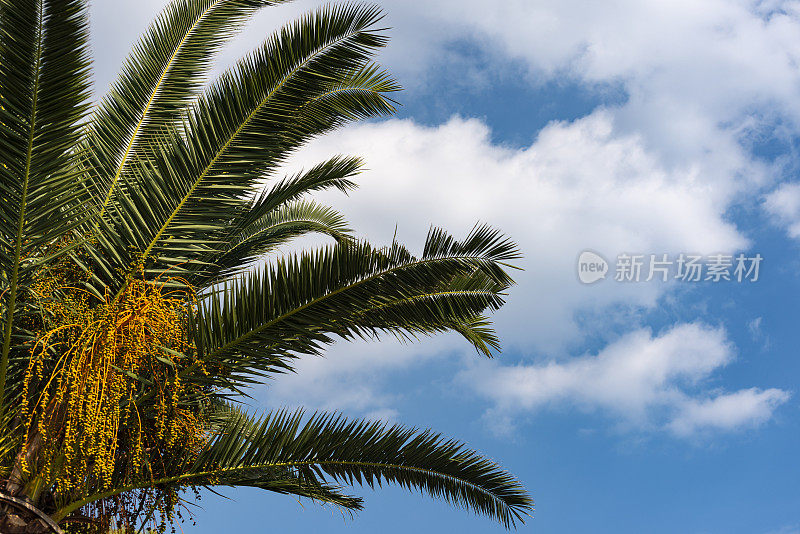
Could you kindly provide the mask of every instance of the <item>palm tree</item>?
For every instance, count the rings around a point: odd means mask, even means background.
[[[531,510],[531,500],[515,478],[475,452],[432,431],[344,418],[337,414],[278,411],[259,415],[243,407],[250,387],[292,369],[296,358],[318,354],[336,338],[369,338],[388,333],[407,339],[455,330],[487,357],[499,347],[485,314],[502,305],[517,247],[493,229],[478,225],[463,241],[432,228],[419,256],[397,243],[377,248],[355,238],[339,213],[310,199],[309,193],[327,189],[351,190],[362,163],[357,158],[338,156],[294,175],[279,177],[281,165],[305,142],[353,120],[391,115],[396,81],[370,59],[386,42],[376,7],[349,5],[321,8],[283,28],[210,84],[205,79],[212,56],[256,10],[281,0],[172,0],[134,47],[109,93],[92,107],[86,0],[0,0],[0,413],[0,530],[7,532],[65,531],[102,533],[176,521],[192,491],[244,485],[301,497],[356,512],[363,501],[344,492],[347,485],[399,484],[514,526]],[[332,245],[306,252],[278,254],[290,240],[310,232],[330,236]]]

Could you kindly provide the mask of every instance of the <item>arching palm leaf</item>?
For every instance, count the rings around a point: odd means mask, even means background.
[[[332,487],[330,483],[376,487],[388,483],[419,491],[492,518],[509,528],[524,518],[532,502],[518,481],[498,466],[456,441],[446,439],[431,430],[421,431],[384,423],[359,420],[350,421],[338,415],[316,414],[306,419],[301,412],[278,412],[255,418],[237,410],[231,410],[214,439],[191,466],[186,466],[173,475],[154,481],[158,484],[181,486],[249,486],[307,497],[347,508],[360,509],[360,501],[342,496],[338,487]],[[83,504],[78,502],[64,508],[55,517],[63,516]],[[119,489],[88,498],[105,498],[124,490]]]
[[[238,282],[210,295],[201,305],[196,320],[195,343],[202,360],[226,370],[217,377],[226,382],[246,381],[254,375],[286,370],[297,355],[319,353],[321,346],[332,342],[335,337],[369,336],[381,332],[416,335],[455,330],[461,333],[482,352],[486,353],[497,343],[481,316],[486,309],[495,309],[502,304],[502,293],[512,281],[501,264],[519,257],[514,245],[487,227],[477,227],[463,242],[457,242],[439,230],[430,231],[422,257],[417,258],[397,244],[386,250],[374,249],[366,243],[345,243],[313,253],[304,253],[265,267],[263,271],[250,272]]]
[[[374,26],[380,17],[376,9],[357,6],[323,8],[276,34],[261,47],[220,78],[188,113],[185,138],[178,130],[166,131],[149,147],[147,157],[140,160],[120,189],[125,198],[119,202],[117,224],[121,226],[138,219],[135,233],[127,228],[119,230],[120,239],[103,243],[95,257],[98,262],[118,262],[103,267],[102,272],[118,278],[139,257],[149,260],[148,271],[154,276],[170,266],[181,263],[183,271],[200,270],[204,265],[191,263],[223,249],[230,218],[243,208],[262,175],[282,162],[291,151],[310,138],[340,124],[346,115],[341,108],[346,105],[353,117],[387,114],[393,109],[382,93],[397,89],[383,73],[372,72],[373,90],[350,95],[334,104],[331,88],[339,86],[367,64],[372,53],[386,42]]]
[[[90,148],[95,192],[104,210],[108,206],[119,180],[138,152],[152,136],[174,121],[196,97],[210,64],[210,59],[242,26],[243,22],[256,11],[265,6],[280,3],[286,0],[172,0],[150,27],[128,57],[119,78],[98,106],[87,141]]]
[[[231,270],[235,271],[248,267],[254,261],[303,235],[311,233],[324,234],[338,241],[350,239],[350,231],[343,216],[331,208],[308,201],[300,201],[286,205],[268,212],[244,227],[236,234],[232,236],[228,250],[214,259],[213,270],[223,276],[228,275]]]

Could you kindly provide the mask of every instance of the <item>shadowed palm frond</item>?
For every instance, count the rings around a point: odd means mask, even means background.
[[[254,222],[270,212],[288,203],[299,199],[307,194],[334,188],[344,193],[351,191],[357,187],[356,183],[352,179],[360,173],[363,163],[360,158],[336,156],[326,161],[316,165],[307,171],[299,173],[281,180],[274,184],[268,184],[254,199],[234,225],[233,234]]]
[[[346,193],[355,188],[356,184],[351,180],[361,171],[362,163],[360,158],[336,156],[307,170],[268,185],[232,219],[219,251],[206,257],[206,268],[196,273],[192,279],[194,283],[202,285],[218,281],[241,267],[248,261],[291,238],[310,232],[325,233],[338,240],[344,239],[349,232],[343,217],[332,210],[300,199],[314,192],[334,188]],[[273,236],[284,236],[275,242],[270,241]],[[278,225],[279,221],[285,221],[286,225]],[[296,232],[287,232],[292,227]]]
[[[248,267],[254,261],[268,253],[272,252],[300,236],[311,233],[324,234],[338,241],[342,241],[351,238],[350,231],[343,216],[331,208],[309,201],[301,201],[292,203],[270,211],[241,229],[236,235],[232,236],[229,247],[223,254],[216,258],[211,268],[221,276],[229,276]]]
[[[282,3],[287,0],[172,0],[151,25],[129,55],[117,80],[99,105],[88,138],[92,164],[94,193],[104,209],[108,206],[120,178],[140,150],[152,136],[173,122],[197,96],[215,53],[238,32],[249,17],[262,7]]]

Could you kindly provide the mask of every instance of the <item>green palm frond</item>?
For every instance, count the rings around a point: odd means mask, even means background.
[[[194,273],[193,282],[200,285],[218,281],[256,257],[280,245],[286,240],[310,232],[327,234],[337,240],[344,239],[349,230],[343,217],[331,209],[301,200],[311,193],[334,188],[346,193],[355,188],[356,184],[352,180],[361,170],[363,164],[360,158],[336,156],[311,168],[268,185],[231,220],[220,251],[210,255],[206,260],[207,268],[202,272]],[[285,236],[272,242],[272,237]],[[293,228],[296,232],[288,232]]]
[[[0,416],[0,428],[4,429],[0,434],[0,478],[6,478],[10,475],[12,466],[14,465],[14,458],[18,451],[24,434],[24,430],[20,428],[18,410],[12,409],[7,409]]]
[[[88,138],[92,163],[95,194],[105,210],[111,199],[119,179],[134,159],[136,154],[152,136],[174,121],[196,97],[211,63],[212,56],[241,29],[244,22],[261,7],[281,3],[287,0],[172,0],[148,29],[129,55],[117,80],[99,105]]]
[[[74,148],[80,136],[79,125],[87,113],[89,100],[88,20],[86,2],[79,0],[3,0],[0,4],[0,140],[2,155],[0,173],[0,267],[6,286],[3,297],[2,355],[0,359],[0,414],[4,397],[6,376],[15,328],[13,319],[19,308],[18,303],[35,267],[50,258],[59,241],[81,222],[83,217],[81,177]]]
[[[202,302],[195,320],[195,341],[201,360],[226,370],[218,378],[230,383],[246,382],[254,376],[291,369],[291,360],[301,354],[316,354],[336,336],[347,338],[354,336],[370,337],[382,332],[414,336],[454,330],[461,333],[482,352],[487,353],[498,344],[481,313],[495,309],[503,304],[502,293],[512,282],[504,264],[519,257],[515,245],[490,228],[480,225],[461,243],[438,229],[430,231],[422,257],[416,258],[396,243],[390,249],[374,249],[367,243],[343,243],[311,253],[290,256],[259,271],[249,272],[239,280],[211,294]]]
[[[231,220],[248,202],[259,179],[285,160],[289,153],[307,140],[338,125],[351,116],[386,114],[393,109],[381,91],[348,95],[347,100],[328,101],[329,90],[350,78],[354,70],[363,69],[376,49],[386,42],[375,25],[381,16],[377,8],[349,5],[318,10],[279,32],[223,76],[188,111],[184,134],[179,131],[164,131],[149,147],[147,157],[139,160],[129,176],[120,181],[115,223],[119,238],[102,240],[95,259],[106,264],[101,270],[109,276],[126,271],[138,256],[148,259],[148,270],[153,276],[178,263],[188,277],[193,269],[202,269],[202,260],[211,253],[223,251]],[[394,89],[381,73],[372,73],[380,90]],[[130,232],[129,221],[136,221],[136,230]],[[122,282],[117,275],[111,286]]]
[[[340,77],[331,81],[325,92],[313,98],[300,109],[303,129],[311,131],[325,131],[340,126],[350,120],[368,119],[372,117],[393,114],[395,101],[384,95],[401,90],[400,86],[390,74],[375,63],[368,63],[360,67],[342,73]]]
[[[253,200],[236,223],[233,230],[234,234],[269,213],[292,201],[298,200],[305,195],[316,192],[334,188],[346,193],[357,187],[352,179],[360,173],[363,163],[360,158],[337,156],[316,165],[308,170],[283,179],[274,184],[268,184]]]
[[[317,413],[306,419],[303,412],[276,412],[257,418],[232,408],[225,424],[220,427],[215,437],[191,466],[181,469],[173,476],[155,480],[156,484],[183,486],[250,486],[308,497],[325,502],[332,502],[323,495],[303,495],[305,488],[324,488],[338,496],[340,489],[329,483],[378,487],[388,483],[423,493],[496,520],[508,528],[522,522],[532,509],[532,502],[519,481],[496,464],[460,443],[428,430],[422,431],[384,423],[361,420],[348,420],[338,415]],[[337,505],[357,509],[361,503],[353,501],[353,506],[333,501]],[[78,503],[62,510],[62,515],[78,507]],[[91,498],[109,497],[112,491]]]
[[[311,233],[324,234],[338,241],[351,239],[351,231],[342,215],[331,208],[311,201],[298,201],[272,210],[241,229],[236,235],[232,236],[231,243],[225,253],[214,259],[212,270],[222,276],[227,276],[247,268],[256,260],[286,244],[300,236]]]

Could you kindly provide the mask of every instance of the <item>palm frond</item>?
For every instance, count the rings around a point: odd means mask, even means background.
[[[231,243],[226,251],[214,259],[210,272],[222,277],[229,276],[246,268],[256,260],[286,244],[297,237],[311,233],[324,234],[338,241],[351,239],[351,231],[342,215],[331,208],[311,201],[298,201],[272,210],[241,229],[236,235],[232,236]]]
[[[210,254],[206,260],[207,268],[202,272],[197,272],[191,280],[197,285],[204,286],[211,282],[216,282],[238,269],[256,256],[307,232],[316,232],[326,234],[338,240],[344,239],[349,231],[343,217],[331,209],[300,200],[311,193],[334,188],[346,193],[355,188],[357,184],[351,180],[361,171],[363,164],[361,158],[336,156],[307,170],[285,178],[266,187],[231,220],[220,251]],[[281,239],[268,246],[270,235],[284,235]],[[278,234],[269,231],[294,228],[298,231]],[[257,236],[262,236],[262,240],[256,240]],[[288,223],[283,226],[279,221]]]
[[[481,313],[495,309],[503,304],[503,292],[512,282],[503,264],[519,257],[515,246],[491,228],[479,226],[461,243],[438,229],[430,231],[422,257],[416,258],[396,243],[390,249],[374,249],[367,243],[343,243],[311,253],[293,255],[253,272],[211,294],[202,302],[195,318],[195,343],[201,359],[222,371],[217,377],[223,386],[233,383],[245,383],[257,376],[291,369],[291,361],[299,354],[318,354],[322,346],[332,342],[335,337],[372,337],[383,331],[403,336],[425,335],[452,330],[459,332],[481,352],[487,353],[498,344]]]
[[[0,272],[4,273],[7,289],[3,296],[3,337],[0,361],[0,409],[1,413],[18,301],[35,266],[50,258],[60,239],[67,235],[83,219],[81,175],[77,170],[75,147],[80,135],[79,125],[88,110],[89,94],[88,23],[87,6],[84,0],[1,0],[0,5],[0,152]]]
[[[486,313],[502,306],[518,248],[494,229],[477,225],[463,241],[433,227],[418,257],[396,242],[380,249],[354,239],[341,213],[310,200],[310,194],[327,189],[352,190],[363,162],[339,155],[292,176],[278,177],[280,166],[303,144],[348,122],[393,114],[398,83],[372,59],[386,41],[378,7],[353,4],[323,7],[281,29],[208,86],[204,81],[212,57],[257,9],[289,0],[171,0],[131,52],[118,79],[90,116],[87,0],[0,0],[0,449],[0,482],[58,520],[139,521],[142,513],[165,510],[166,519],[189,487],[249,486],[331,504],[351,513],[363,506],[344,486],[395,484],[486,515],[511,528],[532,509],[532,502],[516,479],[474,451],[430,431],[321,414],[282,411],[255,417],[233,405],[264,377],[293,370],[294,358],[318,354],[334,340],[394,335],[404,340],[454,331],[491,358],[500,346]],[[324,234],[336,242],[307,253],[275,254],[295,238],[310,233]]]
[[[184,136],[180,131],[162,132],[147,154],[120,184],[114,224],[119,226],[119,239],[103,243],[96,255],[97,261],[120,259],[116,265],[110,264],[102,269],[106,273],[120,272],[129,267],[135,257],[146,258],[150,274],[156,275],[175,263],[180,263],[187,276],[204,265],[202,260],[210,254],[224,251],[231,221],[247,206],[258,181],[284,160],[290,152],[310,138],[339,125],[350,117],[388,113],[393,109],[381,92],[364,91],[332,106],[331,87],[340,85],[364,68],[374,50],[386,42],[374,25],[381,17],[377,8],[346,5],[318,10],[277,33],[261,47],[220,78],[188,112]],[[373,85],[380,90],[393,89],[386,76],[372,71],[372,76],[380,81]],[[127,221],[136,221],[135,233],[126,228]]]
[[[446,439],[434,432],[362,420],[348,420],[338,415],[317,413],[306,419],[303,412],[274,412],[261,417],[254,417],[233,408],[214,438],[192,465],[181,469],[173,476],[153,481],[157,484],[180,486],[249,486],[298,495],[330,503],[326,495],[303,495],[304,488],[325,488],[338,496],[340,489],[330,483],[376,487],[391,483],[419,492],[496,520],[508,528],[522,522],[532,509],[532,501],[518,480],[494,463],[457,441]],[[335,501],[340,506],[357,509],[361,504],[353,501],[354,507]]]
[[[214,54],[239,31],[246,20],[259,9],[265,6],[281,3],[286,0],[172,0],[151,25],[129,55],[117,80],[97,108],[88,139],[92,161],[95,194],[105,209],[111,200],[119,179],[142,146],[165,126],[172,123],[188,104],[194,100],[202,85]]]
[[[334,188],[346,193],[356,188],[357,184],[351,179],[359,174],[363,165],[361,158],[336,156],[314,166],[308,170],[283,179],[272,185],[268,184],[253,200],[233,227],[232,235],[236,233],[272,211],[277,209],[308,194]]]

